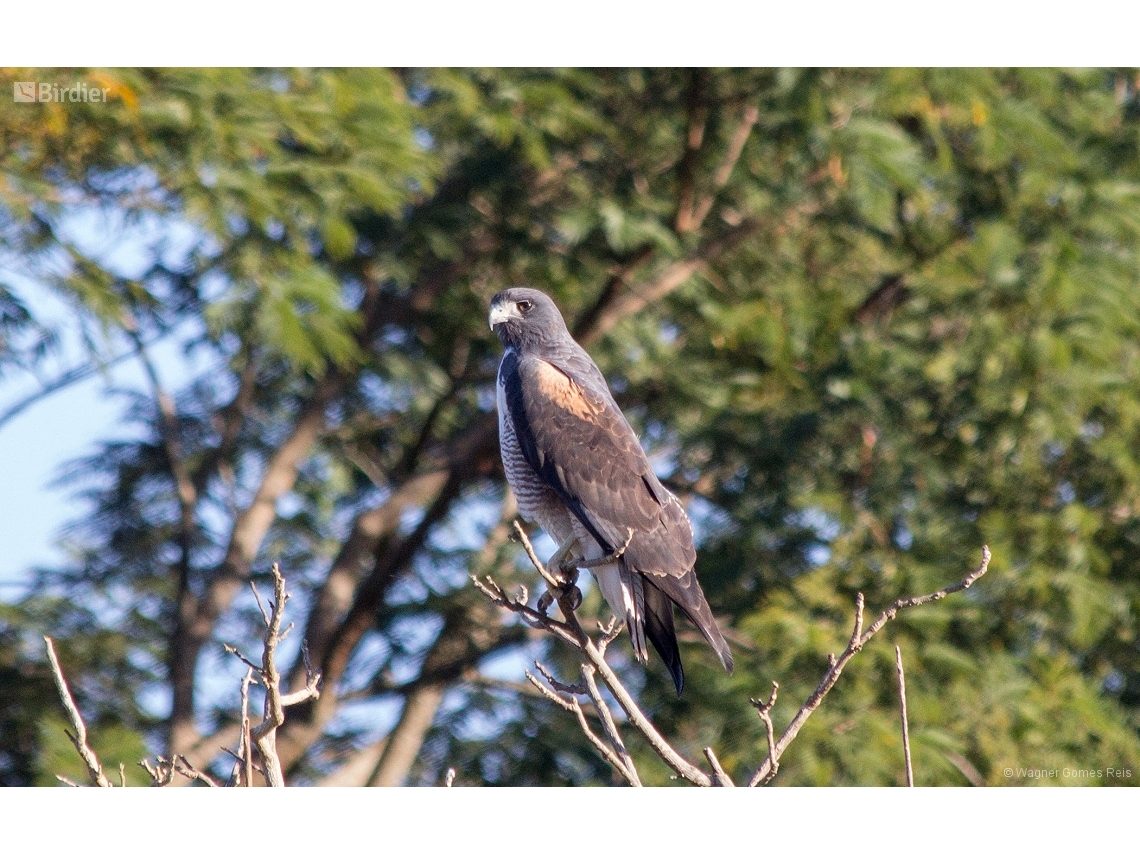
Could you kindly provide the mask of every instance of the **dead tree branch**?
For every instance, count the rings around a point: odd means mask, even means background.
[[[242,680],[240,691],[240,740],[238,750],[235,755],[237,760],[230,775],[229,786],[238,786],[243,784],[248,787],[253,786],[253,769],[252,752],[250,740],[249,695],[249,688],[253,680],[256,667],[250,666]]]
[[[221,786],[212,777],[198,770],[181,755],[175,755],[169,759],[162,756],[157,757],[155,765],[151,764],[146,758],[138,763],[151,777],[151,787],[165,787],[173,781],[175,772],[192,781],[197,780],[212,788]]]
[[[914,783],[907,712],[905,678],[900,646],[896,645],[896,669],[897,673],[900,704],[900,711],[907,787],[913,787]]]
[[[763,779],[758,782],[761,786],[772,780],[778,772],[779,767],[775,736],[775,728],[770,713],[776,702],[780,685],[774,681],[772,685],[772,691],[768,701],[764,702],[757,699],[750,699],[765,726],[768,749],[768,771]]]
[[[548,592],[557,602],[563,617],[559,620],[528,605],[525,587],[517,597],[508,596],[490,575],[481,580],[472,575],[475,586],[495,604],[518,615],[527,625],[543,630],[578,650],[586,660],[582,665],[583,684],[567,685],[560,682],[541,664],[535,663],[549,685],[527,672],[527,679],[548,699],[575,715],[589,741],[632,787],[640,785],[638,774],[607,704],[598,690],[595,675],[600,677],[624,711],[629,722],[677,775],[698,786],[735,786],[710,746],[703,752],[713,774],[709,775],[681,756],[656,729],[603,658],[607,647],[616,635],[615,621],[604,627],[597,643],[583,630],[574,613],[581,595],[573,585],[563,582]],[[987,571],[991,555],[988,547],[983,546],[980,566],[957,583],[930,594],[897,600],[864,629],[864,595],[858,594],[853,629],[847,647],[839,657],[829,654],[827,673],[777,741],[770,713],[776,702],[779,685],[775,682],[768,701],[751,700],[766,728],[768,755],[747,785],[754,786],[769,783],[779,770],[779,758],[798,734],[800,729],[838,680],[846,664],[901,610],[923,605],[968,588]],[[575,695],[590,696],[610,744],[594,733]],[[521,526],[516,528],[531,563],[546,578],[546,568],[538,558]],[[904,732],[909,782],[913,786],[909,754],[909,743],[904,712]],[[900,664],[900,693],[904,693]]]
[[[87,733],[85,724],[72,697],[56,655],[52,639],[44,635],[50,665],[57,690],[70,722],[75,732],[65,731],[68,737],[75,747],[86,768],[92,785],[101,787],[113,786],[104,774],[97,756],[87,743]],[[58,776],[65,783],[74,786],[73,782]]]
[[[243,711],[241,762],[245,765],[244,779],[248,786],[251,782],[252,772],[251,745],[257,745],[267,786],[285,786],[283,770],[276,748],[276,732],[285,720],[285,708],[319,697],[320,673],[313,673],[308,666],[305,688],[283,695],[281,691],[281,677],[276,664],[276,649],[292,628],[292,624],[281,630],[285,606],[289,598],[284,577],[276,563],[272,567],[275,594],[267,612],[255,587],[254,593],[266,627],[261,666],[257,666],[230,645],[225,645],[225,649],[236,656],[251,669],[242,685]],[[255,671],[266,692],[262,722],[250,729],[247,709],[248,687],[251,676]]]
[[[573,586],[567,585],[558,589],[558,603],[564,619],[558,620],[526,605],[525,597],[509,598],[490,576],[483,581],[473,576],[475,586],[498,605],[519,615],[527,624],[544,630],[580,651],[587,660],[583,667],[592,666],[625,712],[628,719],[676,774],[692,783],[701,786],[712,786],[715,781],[700,769],[680,756],[656,729],[631,696],[604,658],[605,647],[613,637],[612,632],[605,632],[597,645],[582,628],[574,615],[575,596],[580,601],[580,592]],[[614,751],[608,748],[601,754],[629,781],[630,771]],[[519,529],[529,556],[534,554],[525,533]],[[542,562],[534,562],[537,570]]]
[[[581,705],[573,694],[586,694],[581,686],[565,686],[552,677],[544,666],[536,661],[536,666],[543,674],[554,688],[572,695],[569,699],[563,697],[544,684],[530,672],[526,671],[526,677],[542,695],[564,709],[575,715],[583,733],[595,748],[622,776],[632,786],[642,786],[631,763],[627,764],[626,757],[617,753],[611,745],[607,745],[592,729]]]
[[[988,546],[983,546],[981,563],[978,568],[957,583],[930,594],[897,600],[880,615],[869,628],[863,631],[863,614],[864,602],[862,593],[857,596],[855,626],[846,650],[836,659],[833,655],[829,656],[829,667],[817,688],[797,713],[776,744],[776,750],[772,752],[749,781],[751,787],[772,779],[772,766],[796,737],[800,729],[838,680],[845,665],[902,609],[911,608],[939,600],[950,594],[967,589],[987,572],[991,555]]]
[[[320,675],[311,670],[306,649],[301,650],[307,673],[305,687],[283,695],[275,657],[279,643],[287,637],[293,625],[282,628],[285,605],[289,598],[284,577],[275,563],[272,568],[274,596],[267,610],[255,587],[254,593],[265,624],[265,634],[261,665],[257,665],[230,645],[223,645],[249,667],[241,685],[241,721],[239,750],[234,755],[238,761],[230,778],[230,786],[242,783],[252,787],[253,768],[252,747],[256,745],[261,761],[261,769],[269,786],[284,786],[284,775],[276,750],[276,732],[284,721],[286,708],[319,697]],[[49,664],[62,702],[74,732],[66,731],[86,767],[92,786],[112,787],[95,753],[87,743],[87,730],[63,675],[51,638],[45,636]],[[152,786],[167,786],[179,775],[191,781],[199,781],[209,787],[221,786],[210,775],[199,770],[182,754],[174,753],[168,757],[158,756],[153,764],[146,758],[138,763],[150,776]],[[248,708],[249,688],[255,677],[266,689],[263,718],[258,725],[251,727]],[[74,786],[74,782],[57,775],[63,783]]]

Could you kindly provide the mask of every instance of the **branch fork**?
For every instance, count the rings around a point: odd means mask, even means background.
[[[249,669],[242,685],[242,743],[239,750],[240,762],[243,766],[242,775],[247,786],[252,785],[252,766],[251,747],[255,745],[261,758],[264,776],[269,786],[285,786],[284,774],[276,747],[276,733],[285,720],[285,709],[320,696],[320,674],[312,671],[307,649],[302,648],[306,677],[306,684],[301,690],[286,694],[281,693],[281,677],[276,665],[277,646],[285,639],[293,628],[292,623],[282,629],[284,610],[289,597],[285,581],[278,564],[274,563],[271,569],[274,585],[274,596],[267,610],[255,585],[250,583],[266,628],[261,665],[257,665],[243,655],[233,645],[223,645],[226,650],[239,658]],[[262,721],[255,726],[251,726],[248,715],[248,687],[255,674],[266,691]]]

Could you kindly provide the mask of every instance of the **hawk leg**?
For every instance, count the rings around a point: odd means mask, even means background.
[[[590,569],[613,563],[620,559],[627,549],[632,539],[633,532],[632,528],[627,528],[627,537],[624,543],[620,547],[610,554],[598,558],[580,561],[576,562],[575,566],[579,568]]]
[[[540,612],[544,614],[555,599],[560,599],[565,594],[569,593],[572,601],[567,605],[574,611],[580,606],[582,599],[581,591],[576,587],[579,568],[590,569],[614,563],[624,554],[632,539],[633,530],[627,527],[627,538],[621,546],[610,554],[594,559],[576,559],[573,553],[578,544],[577,538],[573,534],[561,544],[546,564],[546,572],[551,578],[562,578],[562,584],[555,589],[544,592],[540,597],[537,605]]]
[[[546,573],[553,578],[561,578],[562,584],[543,593],[538,600],[537,608],[543,615],[556,598],[560,600],[566,594],[570,595],[568,606],[575,611],[582,602],[582,595],[576,584],[578,573],[577,567],[578,563],[573,556],[573,551],[578,545],[577,538],[572,535],[561,544],[546,565]]]

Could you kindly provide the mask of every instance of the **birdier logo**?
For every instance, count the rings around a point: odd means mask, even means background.
[[[43,102],[106,103],[110,89],[90,86],[84,81],[78,82],[69,87],[62,87],[56,84],[30,81],[28,82],[14,82],[14,101],[26,103]]]

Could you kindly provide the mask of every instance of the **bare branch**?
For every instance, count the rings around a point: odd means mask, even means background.
[[[580,591],[568,585],[558,602],[565,620],[560,621],[507,597],[490,575],[483,582],[472,575],[472,580],[480,591],[498,605],[518,614],[530,625],[545,630],[580,651],[595,669],[625,712],[628,719],[672,770],[687,781],[702,786],[711,786],[713,782],[708,775],[679,755],[657,730],[641,710],[615,673],[605,661],[603,652],[583,630],[575,617],[572,606],[575,592],[580,598]],[[607,751],[602,753],[608,758],[613,752],[606,745]],[[619,760],[615,767],[626,774]],[[531,559],[537,569],[541,562]]]
[[[544,563],[540,561],[527,534],[518,520],[515,520],[513,524],[516,532],[532,565],[536,568],[544,580],[551,589],[559,589],[562,585],[561,580],[555,579],[548,571]]]
[[[634,763],[625,746],[610,710],[600,694],[594,675],[595,669],[590,666],[583,664],[581,669],[586,683],[587,690],[601,721],[612,746],[622,765],[619,771],[623,773],[632,786],[641,786]]]
[[[896,665],[900,704],[900,711],[907,787],[913,787],[914,783],[907,713],[905,679],[900,646],[896,645]]]
[[[779,767],[774,725],[770,713],[776,702],[779,688],[779,684],[773,680],[771,696],[767,702],[763,702],[757,699],[750,699],[751,703],[755,706],[761,719],[765,725],[768,745],[768,771],[765,778],[757,783],[763,785],[774,778],[778,771]]]
[[[571,701],[562,697],[540,681],[529,671],[524,671],[525,675],[528,681],[546,698],[567,711],[574,712],[575,706]]]
[[[225,651],[234,655],[250,669],[255,671],[259,670],[259,666],[246,657],[233,645],[227,643],[223,643],[223,648]]]
[[[627,764],[628,755],[622,746],[620,755],[600,738],[592,729],[578,700],[573,695],[568,699],[562,697],[543,684],[532,674],[528,671],[526,675],[528,680],[547,698],[559,706],[575,715],[582,731],[589,741],[610,765],[614,767],[631,786],[639,787],[641,785],[631,761]],[[552,685],[562,691],[580,687],[570,687],[560,683],[552,678],[548,670],[541,663],[535,662],[538,668]],[[587,693],[582,689],[581,694]]]
[[[137,764],[146,770],[151,779],[151,787],[165,787],[173,781],[175,772],[190,780],[198,780],[210,787],[220,786],[212,777],[196,769],[181,755],[175,755],[169,759],[162,756],[157,757],[154,767],[146,758]]]
[[[172,753],[186,752],[200,740],[193,722],[195,682],[194,672],[203,645],[208,641],[219,619],[230,607],[243,582],[248,579],[251,564],[276,515],[276,501],[294,485],[300,468],[325,428],[325,412],[329,403],[344,387],[347,378],[335,370],[325,375],[301,410],[290,434],[269,459],[252,501],[234,520],[224,558],[210,576],[204,593],[199,597],[188,593],[180,599],[176,624],[172,635],[171,670],[170,680],[173,690],[170,743]]]
[[[588,661],[582,666],[587,688],[559,684],[548,671],[537,663],[550,685],[572,697],[568,699],[557,694],[528,673],[527,678],[546,697],[577,716],[584,732],[602,755],[632,784],[637,774],[606,705],[601,699],[594,677],[597,673],[622,707],[631,725],[639,731],[658,755],[682,778],[700,786],[733,786],[711,747],[703,752],[713,773],[711,777],[678,754],[649,721],[604,658],[605,648],[615,635],[615,620],[606,627],[599,626],[602,636],[598,645],[584,632],[575,615],[574,586],[565,584],[558,598],[564,620],[558,620],[507,596],[490,575],[483,582],[472,576],[477,588],[496,604],[519,615],[527,624],[550,633],[578,650]],[[853,627],[847,647],[840,656],[828,654],[828,669],[819,684],[777,741],[770,713],[776,701],[779,686],[775,682],[768,702],[751,700],[767,729],[768,755],[749,782],[749,786],[764,785],[774,778],[779,768],[779,758],[798,734],[800,729],[838,680],[845,666],[900,610],[932,602],[969,587],[987,571],[991,555],[988,547],[983,547],[980,566],[959,582],[931,594],[896,600],[868,628],[864,628],[864,599],[861,593],[856,597]],[[611,744],[607,745],[590,729],[575,694],[590,694]],[[530,547],[526,552],[537,571],[544,566]],[[909,759],[909,734],[905,737]]]
[[[274,582],[274,598],[271,604],[264,645],[260,678],[266,690],[263,721],[250,732],[250,738],[257,747],[262,759],[266,781],[269,786],[285,786],[281,763],[276,750],[276,731],[284,723],[286,706],[319,696],[319,675],[309,675],[304,689],[286,697],[282,696],[280,687],[281,677],[277,669],[275,657],[277,647],[283,636],[281,627],[285,606],[289,597],[287,593],[285,580],[280,571],[279,565],[275,563],[271,569]]]
[[[44,635],[50,665],[57,690],[70,722],[75,732],[65,731],[82,759],[86,768],[92,785],[100,787],[111,787],[112,785],[104,774],[100,763],[94,751],[88,746],[86,727],[71,694],[56,655],[52,639]]]
[[[577,683],[571,684],[566,684],[557,680],[544,664],[536,660],[535,665],[550,685],[555,689],[571,696],[578,695],[586,695],[588,691],[585,685]]]
[[[735,785],[724,770],[711,747],[706,747],[703,752],[713,772],[713,785],[720,787],[734,787]]]
[[[239,761],[240,765],[236,764],[234,774],[238,776],[239,770],[244,773],[244,782],[247,787],[253,787],[253,770],[251,732],[251,724],[249,714],[249,690],[256,669],[250,667],[243,679],[241,685],[241,741],[239,747]]]
[[[165,759],[167,758],[160,756],[156,758],[156,766],[152,766],[147,758],[139,761],[138,765],[142,767],[148,774],[151,778],[151,787],[163,787],[169,784],[173,780],[174,766]]]
[[[276,664],[276,653],[279,643],[284,639],[292,625],[283,631],[281,627],[285,606],[289,598],[284,577],[276,563],[271,568],[274,584],[274,597],[267,612],[255,587],[254,593],[266,624],[261,666],[257,666],[231,645],[223,645],[226,650],[239,658],[249,669],[242,683],[242,733],[238,756],[244,763],[246,786],[252,786],[252,768],[251,745],[256,745],[261,756],[264,773],[268,786],[284,786],[285,782],[281,763],[276,750],[276,731],[285,722],[285,708],[319,697],[320,675],[308,671],[304,688],[284,696],[281,691],[281,677]],[[262,722],[255,727],[250,726],[248,711],[248,690],[255,671],[266,691]],[[307,651],[302,649],[302,658],[308,670],[309,661]],[[194,768],[182,757],[183,763],[191,772]],[[236,767],[230,779],[235,781],[238,775]]]
[[[616,674],[605,661],[603,655],[588,636],[579,648],[597,669],[603,680],[625,712],[630,722],[649,743],[656,753],[680,776],[689,781],[700,786],[711,786],[713,782],[705,773],[679,755],[657,730],[633,699]]]
[[[865,599],[862,592],[858,592],[856,596],[855,613],[854,625],[850,644],[858,644],[862,634],[865,603]]]
[[[838,680],[845,665],[902,609],[915,607],[939,600],[952,593],[967,589],[987,572],[991,556],[988,546],[982,546],[982,559],[978,568],[957,583],[930,594],[897,600],[881,614],[867,629],[862,631],[862,594],[856,598],[856,626],[846,650],[837,658],[831,653],[828,658],[829,667],[817,688],[800,709],[777,742],[775,752],[771,752],[748,783],[751,787],[772,779],[772,767],[796,736],[804,724]]]
[[[209,775],[194,768],[183,755],[175,755],[173,759],[173,764],[176,771],[189,779],[202,781],[207,787],[216,788],[220,785]]]
[[[271,619],[263,603],[255,583],[251,580],[249,584],[254,596],[265,625],[268,629],[271,625]]]
[[[608,645],[620,635],[624,627],[624,623],[618,621],[617,616],[614,614],[608,624],[603,625],[599,620],[598,627],[602,634],[599,638],[597,643],[599,651],[604,655]]]

